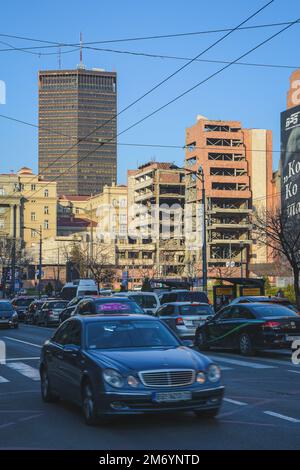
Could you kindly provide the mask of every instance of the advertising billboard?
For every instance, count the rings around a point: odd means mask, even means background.
[[[281,190],[282,212],[286,220],[291,222],[290,226],[299,227],[300,223],[300,106],[291,108],[281,114],[281,169],[282,173],[281,184]]]

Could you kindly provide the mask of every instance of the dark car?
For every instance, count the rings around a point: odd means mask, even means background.
[[[300,336],[300,319],[298,315],[287,308],[279,305],[269,303],[265,304],[259,303],[246,303],[227,306],[210,320],[196,330],[195,339],[195,343],[200,350],[204,350],[215,347],[219,347],[227,349],[238,349],[242,355],[251,355],[257,350],[290,347],[294,337]]]
[[[163,321],[181,338],[194,338],[197,327],[205,323],[206,320],[214,315],[214,311],[211,305],[206,303],[188,302],[175,302],[173,303],[165,304],[157,310],[156,315]]]
[[[68,304],[68,301],[64,300],[47,300],[43,305],[39,313],[38,322],[38,324],[40,324],[46,327],[52,324],[59,324],[60,320],[60,316],[61,312],[65,309]]]
[[[39,317],[39,313],[42,307],[45,302],[45,300],[34,300],[30,305],[27,312],[26,311],[25,317],[24,319],[25,323],[33,324],[37,324],[37,321]]]
[[[0,326],[3,327],[18,328],[18,315],[10,301],[2,300],[0,300]]]
[[[72,316],[76,308],[76,305],[71,305],[70,307],[68,303],[68,306],[63,310],[61,312],[59,316],[59,323],[61,323],[63,322]]]
[[[80,315],[113,314],[144,314],[143,309],[135,302],[127,298],[123,297],[106,297],[108,298],[100,297],[88,297],[80,301],[72,315]]]
[[[32,297],[26,296],[19,296],[21,297],[16,297],[12,300],[12,304],[15,310],[17,311],[18,315],[19,321],[23,321],[25,318],[27,312],[30,305],[35,299],[35,297],[31,296]]]
[[[269,296],[240,296],[242,297],[238,297],[231,302],[230,305],[233,305],[241,303],[268,303],[277,304],[283,306],[284,306],[297,313],[300,314],[299,309],[299,308],[288,299],[283,297]]]
[[[70,318],[61,325],[50,340],[46,341],[41,351],[40,368],[42,398],[46,403],[60,397],[81,405],[86,424],[94,424],[100,416],[104,422],[104,417],[156,412],[193,411],[197,416],[216,417],[221,405],[224,389],[220,382],[220,368],[205,356],[185,346],[168,327],[158,319],[147,315],[105,315],[95,316],[78,316]]]
[[[160,295],[160,304],[162,305],[167,303],[180,302],[194,302],[205,303],[209,304],[209,300],[206,293],[201,291],[178,290],[171,290],[173,291],[166,292]]]

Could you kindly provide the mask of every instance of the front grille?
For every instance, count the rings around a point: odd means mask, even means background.
[[[150,387],[154,387],[183,386],[191,384],[195,381],[195,370],[180,370],[174,369],[172,370],[156,370],[140,372],[139,375],[142,382],[145,386]]]

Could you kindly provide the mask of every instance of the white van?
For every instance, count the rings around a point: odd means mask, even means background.
[[[95,281],[90,279],[80,279],[65,284],[61,291],[61,298],[71,301],[75,297],[81,297],[88,296],[99,295],[99,291],[97,285]]]
[[[160,306],[159,298],[157,294],[152,292],[138,291],[129,291],[127,292],[119,292],[114,294],[113,296],[120,297],[126,297],[130,299],[135,301],[147,314],[154,315]]]

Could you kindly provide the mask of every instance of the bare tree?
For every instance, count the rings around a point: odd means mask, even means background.
[[[300,275],[300,237],[299,220],[294,220],[284,213],[279,210],[273,211],[264,210],[255,214],[253,224],[254,233],[258,242],[258,243],[266,245],[270,250],[275,260],[279,260],[281,256],[287,260],[293,274],[295,295],[298,307],[300,307],[300,289],[299,285]]]
[[[13,252],[14,241],[12,237],[2,236],[0,238],[0,263],[1,275],[3,287],[3,295],[5,295],[5,287],[10,278],[11,275]],[[32,260],[28,255],[23,247],[22,241],[18,238],[15,243],[16,250],[15,253],[15,268],[19,273],[19,278],[22,278],[24,270],[27,268]]]

